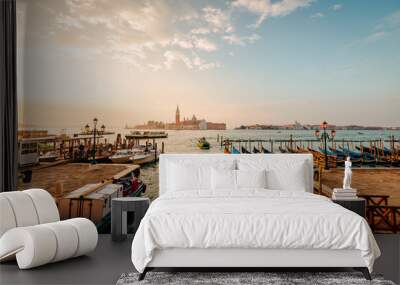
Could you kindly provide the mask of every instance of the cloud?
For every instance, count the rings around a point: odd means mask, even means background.
[[[164,64],[167,69],[170,70],[175,62],[179,62],[179,61],[183,62],[188,69],[192,69],[193,67],[191,60],[186,56],[183,53],[175,51],[167,50],[164,54],[165,59]]]
[[[141,71],[157,71],[171,68],[179,62],[189,69],[194,70],[205,70],[221,67],[212,56],[217,51],[224,48],[228,45],[236,45],[244,47],[255,42],[261,38],[257,33],[246,35],[245,30],[234,30],[238,19],[234,13],[244,9],[258,16],[257,27],[268,17],[285,16],[300,7],[308,6],[313,0],[236,0],[232,2],[225,2],[217,7],[210,4],[203,6],[184,1],[177,5],[171,5],[168,1],[158,0],[149,1],[145,0],[121,0],[117,1],[99,0],[42,0],[37,2],[36,9],[46,20],[41,30],[37,30],[37,34],[30,34],[30,43],[42,44],[43,34],[50,41],[62,46],[73,47],[77,49],[84,48],[86,57],[94,58],[99,56],[107,57],[120,63],[124,63]],[[194,52],[200,52],[196,57],[202,57],[202,64],[194,64]]]
[[[246,9],[250,12],[259,16],[259,17],[255,25],[257,27],[266,19],[268,15],[271,11],[271,6],[269,1],[261,0],[237,0],[233,2],[232,6],[234,7],[241,8],[241,7]]]
[[[196,49],[203,50],[209,52],[211,52],[217,50],[217,45],[210,40],[204,37],[200,37],[191,35],[181,34],[176,34],[173,39],[169,42],[165,42],[164,44],[165,46],[172,45],[177,46],[183,49]]]
[[[191,32],[193,34],[199,34],[203,35],[211,33],[209,32],[211,31],[207,28],[203,27],[199,27],[199,28],[192,29]]]
[[[364,40],[365,41],[363,42],[370,43],[376,42],[384,38],[386,34],[384,31],[377,31],[379,32],[375,32],[367,36]]]
[[[209,52],[217,50],[217,46],[212,42],[206,38],[200,38],[194,37],[193,41],[196,48],[204,50]]]
[[[219,33],[224,32],[228,33],[233,32],[234,29],[232,24],[230,20],[230,16],[228,12],[226,11],[222,11],[221,9],[210,6],[208,6],[202,9],[203,13],[202,17],[203,17],[204,21],[207,22],[210,26],[211,30],[215,33]]]
[[[153,71],[158,71],[162,69],[162,66],[159,64],[148,64],[148,67]]]
[[[203,71],[211,69],[217,68],[221,66],[220,63],[216,62],[210,62],[212,63],[208,63],[201,65],[200,64],[199,70]]]
[[[79,20],[68,15],[62,15],[56,19],[56,21],[63,29],[68,30],[76,28],[77,29],[83,29],[83,26]]]
[[[341,10],[343,6],[342,4],[335,4],[331,6],[331,10],[336,11]]]
[[[253,34],[249,36],[243,36],[241,37],[235,34],[230,34],[222,37],[227,42],[232,45],[236,45],[245,46],[249,43],[253,43],[261,38],[260,37],[258,34]]]
[[[319,12],[316,13],[310,16],[311,18],[311,19],[315,20],[323,18],[325,15],[323,13]]]
[[[400,26],[400,10],[398,10],[385,17],[379,22],[375,28],[375,30],[394,30],[399,28]]]
[[[384,39],[389,36],[397,34],[400,28],[400,9],[394,12],[381,19],[371,32],[365,37],[357,40],[353,42],[350,46],[358,44],[371,44],[379,41]]]
[[[398,27],[400,24],[400,10],[397,10],[397,11],[393,13],[386,17],[384,21],[389,25]]]
[[[232,4],[233,7],[238,8],[242,8],[246,9],[250,12],[258,16],[258,19],[254,25],[254,27],[258,27],[269,17],[274,17],[285,16],[293,12],[299,8],[308,6],[315,0],[282,0],[273,2],[269,0],[235,0]]]
[[[203,71],[216,68],[221,67],[221,64],[218,62],[206,62],[197,55],[195,53],[193,57],[188,56],[181,52],[169,50],[164,53],[164,66],[165,66],[167,70],[171,70],[174,65],[178,63],[179,63],[183,64],[186,68],[190,69],[194,69],[198,70]]]

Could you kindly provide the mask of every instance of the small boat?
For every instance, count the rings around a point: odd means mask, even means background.
[[[288,147],[286,147],[287,151],[290,153],[298,153],[298,150]]]
[[[138,153],[131,157],[130,160],[133,164],[140,165],[153,162],[156,160],[155,154],[154,150],[153,152],[145,153]]]
[[[361,153],[359,151],[355,151],[351,150],[348,148],[344,148],[340,146],[341,147],[339,147],[342,152],[343,152],[345,156],[351,156],[349,157],[353,160],[354,159],[361,159]]]
[[[241,152],[244,154],[250,154],[251,152],[246,149],[246,148],[242,146],[241,148]]]
[[[131,161],[132,156],[135,154],[132,150],[125,149],[123,150],[119,150],[113,155],[108,158],[114,163],[130,163]]]
[[[328,148],[326,150],[327,155],[332,156],[338,157],[337,156],[337,152],[335,151],[333,151]],[[319,152],[320,152],[325,155],[325,149],[324,149],[320,147],[318,148]]]
[[[261,149],[262,153],[271,153],[271,151],[270,151],[262,146],[261,145]]]
[[[240,151],[233,146],[232,145],[232,149],[231,154],[240,154]]]
[[[225,147],[224,150],[224,154],[230,154],[231,153],[227,147]]]
[[[345,156],[344,152],[336,148],[328,147],[329,150],[335,153],[339,156],[343,156],[343,157]]]
[[[309,153],[309,150],[306,149],[302,147],[298,146],[297,145],[297,149],[298,153]]]
[[[279,149],[281,153],[287,153],[287,151],[280,146],[279,145]]]
[[[260,153],[260,149],[259,151],[254,145],[253,149],[253,153]]]
[[[41,155],[40,154],[39,161],[40,162],[53,162],[57,160],[58,156],[58,154],[56,152],[50,151],[45,153]]]
[[[204,138],[200,138],[197,143],[197,146],[201,149],[206,150],[210,149],[210,143],[203,137]]]

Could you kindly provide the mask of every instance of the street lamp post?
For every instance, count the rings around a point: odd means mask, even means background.
[[[97,126],[98,120],[99,119],[95,118],[93,120],[93,147],[91,151],[92,153],[92,164],[96,164],[96,135],[99,134],[104,134],[106,129],[105,125],[104,124],[100,127],[100,131],[97,130]],[[91,132],[89,124],[86,124],[84,128],[84,134],[90,135]],[[90,146],[89,147],[90,149]],[[89,160],[89,157],[88,158]]]
[[[93,155],[92,163],[93,165],[96,164],[96,158],[95,160],[96,152],[96,134],[97,130],[96,128],[98,120],[99,119],[95,118],[93,120],[94,129],[93,130],[93,136],[94,140],[93,147],[93,151],[92,155]]]
[[[329,136],[329,135],[326,131],[328,127],[328,123],[325,121],[321,124],[321,128],[323,129],[323,132],[321,136],[320,135],[320,131],[317,129],[315,132],[315,136],[319,139],[323,140],[324,144],[325,165],[325,167],[326,171],[327,170],[329,169],[328,162],[327,140],[330,139],[334,140],[332,139],[335,137],[336,133],[335,129],[331,131],[331,136]]]

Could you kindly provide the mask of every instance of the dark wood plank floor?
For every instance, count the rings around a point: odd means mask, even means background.
[[[83,256],[27,270],[19,270],[16,262],[11,262],[0,264],[0,285],[23,284],[115,284],[122,273],[135,271],[130,258],[132,237],[123,242],[118,243],[112,242],[110,235],[99,235],[99,241],[96,250],[86,256]]]
[[[110,235],[100,235],[97,249],[87,256],[84,256],[28,270],[19,270],[15,262],[0,264],[0,285],[27,284],[115,284],[119,277],[122,273],[135,271],[130,258],[132,237],[121,243],[112,242]],[[400,284],[400,235],[375,235],[377,241],[382,252],[382,257],[377,260],[375,266],[375,272],[383,274],[385,278],[393,281],[397,284]]]

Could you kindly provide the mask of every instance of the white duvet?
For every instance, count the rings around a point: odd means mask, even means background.
[[[242,189],[238,191],[220,191],[213,193],[190,191],[174,192],[165,194],[154,201],[141,222],[132,244],[132,261],[136,269],[141,273],[152,258],[155,249],[176,248],[271,248],[278,249],[282,248],[299,249],[359,249],[367,267],[372,271],[374,260],[381,254],[367,222],[357,214],[345,209],[322,196],[304,192],[292,191],[281,191],[261,189]]]

